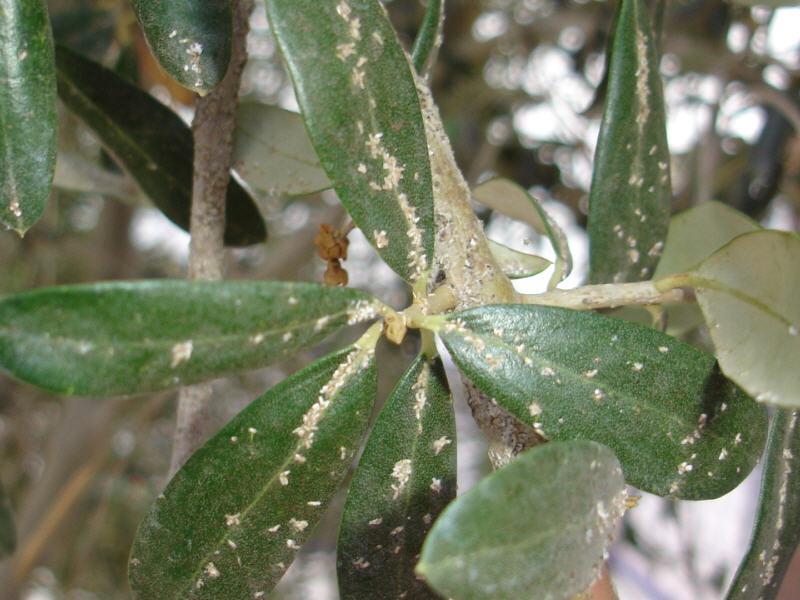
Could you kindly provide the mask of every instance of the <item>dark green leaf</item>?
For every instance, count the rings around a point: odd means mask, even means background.
[[[353,346],[316,362],[282,382],[246,408],[187,461],[149,511],[140,526],[131,552],[129,572],[135,599],[148,600],[216,599],[221,600],[263,598],[281,577],[323,513],[350,466],[367,426],[376,392],[374,345]]]
[[[51,185],[55,163],[57,143],[57,129],[55,75],[52,38],[46,2],[42,0],[0,0],[0,222],[23,235],[40,217],[44,209]]]
[[[2,486],[0,486],[0,559],[13,553],[16,545],[16,533],[12,515]]]
[[[796,410],[778,409],[775,415],[766,452],[756,524],[749,549],[728,592],[727,600],[753,600],[776,597],[782,580],[800,540],[800,430],[798,424],[800,413]]]
[[[418,600],[437,598],[413,572],[424,539],[434,520],[456,494],[456,467],[455,426],[452,402],[440,359],[430,360],[421,356],[415,362],[392,393],[376,422],[351,484],[340,528],[338,548],[338,579],[341,599],[361,600],[365,598],[414,598]]]
[[[231,55],[232,29],[232,13],[230,0],[133,0],[132,4],[147,41],[155,57],[164,70],[182,85],[203,96],[220,83],[228,68]]]
[[[431,266],[433,249],[433,209],[431,175],[426,138],[417,93],[407,58],[379,0],[267,0],[266,7],[271,26],[294,82],[295,91],[314,147],[344,206],[387,264],[408,281],[418,281]]]
[[[500,213],[528,224],[541,235],[545,235],[549,240],[556,256],[556,269],[551,279],[551,288],[568,276],[572,268],[572,258],[565,234],[536,199],[523,188],[509,179],[498,177],[486,181],[473,188],[473,199]]]
[[[593,283],[617,282],[649,279],[657,265],[668,229],[671,199],[670,158],[666,137],[665,114],[656,40],[651,29],[651,16],[646,0],[620,0],[609,62],[608,95],[597,145],[589,205],[590,278]]]
[[[590,439],[609,446],[618,456],[629,484],[663,496],[689,499],[716,498],[737,486],[757,463],[766,437],[766,411],[720,374],[713,357],[670,336],[639,325],[590,313],[542,306],[503,305],[478,308],[449,316],[438,332],[457,364],[475,384],[508,410],[551,440]]]
[[[309,139],[302,118],[299,114],[273,106],[256,103],[242,103],[237,107],[235,141],[233,153],[233,167],[250,187],[270,194],[305,195],[331,187],[331,183],[321,166]]]
[[[759,401],[791,408],[800,407],[800,317],[800,239],[796,234],[776,231],[760,231],[741,235],[700,264],[686,283],[695,286],[698,302],[705,316],[721,368],[734,381]]]
[[[372,318],[380,302],[358,290],[299,283],[265,282],[198,282],[162,280],[158,281],[118,282],[48,288],[5,297],[0,300],[0,365],[16,377],[55,393],[100,396],[136,394],[176,387],[263,366],[315,344],[344,325]]]
[[[194,143],[190,129],[178,116],[151,96],[111,71],[59,45],[56,50],[59,98],[93,130],[105,147],[120,163],[166,216],[181,227],[188,230],[190,219]],[[263,242],[266,238],[265,224],[251,197],[235,181],[231,181],[227,190],[225,244],[239,246]]]
[[[445,0],[431,0],[428,4],[422,24],[414,42],[411,54],[413,66],[420,75],[427,77],[432,69],[442,42],[444,16],[443,5]]]
[[[624,512],[627,494],[619,463],[609,449],[589,441],[549,443],[524,452],[506,466],[485,478],[448,507],[435,524],[424,546],[417,572],[443,595],[461,600],[518,600],[525,598],[569,599],[586,590],[598,575],[618,523]]]

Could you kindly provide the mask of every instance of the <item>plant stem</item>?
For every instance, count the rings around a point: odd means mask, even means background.
[[[225,199],[230,177],[231,156],[233,144],[234,118],[239,86],[246,59],[246,40],[250,16],[253,6],[252,0],[233,0],[233,33],[231,62],[227,73],[218,87],[204,97],[197,97],[195,118],[192,126],[194,137],[194,167],[191,220],[190,226],[191,240],[188,268],[188,279],[221,280],[223,276],[223,243],[225,227]],[[179,393],[176,424],[169,476],[173,475],[193,452],[205,441],[211,390],[210,384],[201,384],[182,388]]]
[[[612,308],[628,305],[638,305],[642,306],[694,301],[694,295],[689,289],[682,287],[676,287],[662,291],[658,289],[653,281],[645,281],[621,284],[605,284],[589,285],[571,290],[556,290],[540,294],[522,296],[523,303],[546,306],[553,306],[578,310],[588,310],[604,308]]]

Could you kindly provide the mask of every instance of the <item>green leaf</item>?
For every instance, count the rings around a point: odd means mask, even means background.
[[[609,448],[587,441],[549,443],[524,452],[506,466],[488,476],[450,505],[436,522],[424,546],[417,572],[443,595],[461,600],[516,600],[533,597],[567,600],[587,589],[599,574],[605,554],[625,509],[626,488],[618,462]]]
[[[589,439],[606,445],[616,452],[629,484],[660,495],[686,499],[718,498],[738,485],[757,463],[766,437],[766,412],[719,373],[713,357],[679,340],[643,326],[590,313],[543,306],[503,305],[483,307],[448,316],[438,332],[457,364],[475,384],[506,409],[550,440]]]
[[[761,229],[757,223],[742,213],[720,202],[709,201],[682,212],[671,219],[669,230],[661,259],[654,273],[654,279],[669,275],[688,271],[717,250],[741,234]]]
[[[572,268],[572,258],[565,234],[535,198],[519,185],[508,179],[499,177],[485,181],[472,189],[473,199],[500,213],[528,224],[541,235],[545,235],[549,240],[556,256],[556,268],[551,280],[551,287],[568,276]]]
[[[162,212],[180,227],[189,230],[194,146],[191,130],[178,116],[151,96],[111,71],[59,45],[56,49],[58,93],[64,104],[91,128],[105,147],[128,172]],[[227,190],[225,244],[241,246],[263,242],[266,238],[266,228],[258,210],[249,194],[232,179]]]
[[[16,533],[12,515],[9,505],[8,500],[1,485],[0,487],[0,559],[10,555],[14,552],[16,545]]]
[[[732,3],[750,7],[761,6],[772,8],[789,7],[793,7],[797,6],[797,0],[730,0]]]
[[[250,187],[271,194],[303,195],[321,191],[332,186],[321,166],[308,137],[302,118],[299,114],[274,106],[257,103],[242,103],[237,107],[235,141],[233,152],[233,168]]]
[[[428,4],[422,24],[414,42],[411,53],[412,63],[417,73],[425,77],[429,75],[435,62],[442,43],[444,16],[443,5],[445,0],[431,0]]]
[[[527,277],[532,275],[536,275],[552,265],[550,261],[542,257],[517,251],[501,244],[489,240],[489,247],[495,259],[505,275],[512,279]]]
[[[800,334],[800,269],[800,239],[795,234],[775,231],[760,231],[740,236],[705,260],[689,278],[688,284],[694,285],[698,302],[705,316],[720,365],[725,374],[759,401],[786,407],[800,407]]]
[[[407,281],[415,282],[431,268],[434,241],[432,187],[427,143],[417,94],[407,58],[379,0],[266,0],[268,18],[294,83],[294,87],[312,143],[344,206],[386,263]]]
[[[617,282],[649,279],[657,264],[668,229],[671,199],[670,158],[666,136],[665,113],[656,41],[651,26],[651,17],[646,0],[621,0],[616,18],[609,64],[608,96],[598,139],[589,204],[590,280],[594,283]]]
[[[57,393],[100,396],[137,394],[173,388],[263,366],[316,344],[340,327],[374,317],[380,302],[358,290],[301,283],[263,282],[193,282],[177,280],[117,282],[47,288],[0,298],[0,366],[22,380]]]
[[[699,205],[672,217],[662,257],[654,273],[653,279],[687,271],[740,234],[760,229],[759,225],[738,211],[716,201],[711,201]],[[667,313],[667,332],[673,335],[679,336],[702,325],[704,321],[701,310],[696,303],[678,303],[664,306]]]
[[[231,55],[232,31],[232,13],[230,0],[133,0],[132,4],[147,41],[156,59],[166,72],[182,85],[203,96],[219,84],[227,71]]]
[[[755,529],[748,551],[729,589],[727,600],[753,600],[776,597],[782,580],[800,540],[800,431],[797,426],[800,413],[796,410],[778,409],[775,415],[766,452]]]
[[[456,494],[456,465],[455,426],[452,402],[441,361],[420,356],[410,368],[387,401],[375,424],[350,486],[340,528],[338,548],[338,579],[341,599],[414,597],[419,600],[437,598],[414,574],[413,570],[424,539],[434,520]]]
[[[55,163],[57,143],[57,119],[53,43],[46,2],[42,0],[0,0],[0,222],[23,235],[40,217],[44,210],[52,180]]]
[[[131,553],[129,572],[134,597],[142,600],[262,598],[277,583],[324,512],[350,466],[367,426],[376,392],[374,348],[354,346],[321,359],[287,379],[248,406],[187,461],[141,522]]]

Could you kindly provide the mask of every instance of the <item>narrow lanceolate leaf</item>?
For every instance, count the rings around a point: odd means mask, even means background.
[[[456,457],[454,412],[441,361],[421,356],[416,360],[387,401],[373,429],[351,484],[340,528],[338,548],[338,580],[341,600],[369,598],[414,598],[418,600],[438,598],[413,572],[423,541],[435,519],[456,494]]]
[[[457,364],[476,385],[524,422],[533,426],[540,434],[551,440],[591,439],[614,449],[630,485],[664,496],[688,499],[715,498],[735,488],[757,463],[766,437],[766,411],[720,374],[713,357],[670,336],[643,326],[595,314],[542,306],[501,305],[478,308],[449,316],[439,327],[438,332]]]
[[[233,155],[233,168],[251,188],[273,195],[301,195],[313,193],[331,187],[330,181],[322,168],[311,144],[301,116],[296,113],[274,106],[257,103],[241,103],[236,112],[236,128]]]
[[[133,0],[133,7],[148,43],[156,59],[166,72],[182,85],[203,96],[220,83],[228,68],[231,55],[232,29],[232,13],[230,0]]]
[[[532,275],[536,275],[552,265],[550,261],[542,257],[521,252],[512,249],[508,247],[490,240],[489,247],[493,255],[504,274],[511,279],[527,277]]]
[[[13,519],[4,490],[0,486],[0,559],[1,559],[13,553],[16,545],[16,533]]]
[[[800,414],[797,410],[779,409],[775,415],[766,452],[756,524],[749,549],[728,592],[727,600],[753,600],[776,597],[782,580],[800,540],[800,422]]]
[[[53,43],[46,2],[42,0],[30,0],[23,2],[12,0],[0,0],[0,222],[22,235],[38,220],[44,209],[52,181],[57,147],[57,119]]]
[[[313,345],[341,327],[374,317],[380,303],[359,290],[298,283],[266,282],[197,282],[162,280],[156,281],[118,282],[48,288],[0,298],[0,366],[19,379],[57,393],[96,396],[130,395],[168,389],[262,366]]]
[[[699,205],[674,216],[671,220],[669,230],[661,259],[654,273],[655,278],[688,271],[739,235],[761,229],[757,223],[742,213],[720,202],[710,201]]]
[[[129,173],[160,210],[177,225],[188,230],[190,219],[193,158],[194,146],[191,130],[178,116],[151,96],[109,70],[63,47],[57,47],[56,56],[59,96],[66,106],[91,128],[105,147]],[[249,194],[233,180],[227,190],[225,244],[241,246],[263,242],[266,238],[266,228],[258,210]]]
[[[419,280],[432,264],[433,240],[433,200],[428,150],[418,97],[407,58],[379,0],[266,0],[268,18],[293,80],[296,94],[314,147],[342,202],[352,218],[387,264],[410,283]]]
[[[131,551],[129,574],[134,597],[143,600],[182,600],[186,598],[224,600],[266,597],[291,563],[295,555],[321,517],[351,464],[366,428],[376,392],[374,345],[355,346],[317,361],[275,387],[247,407],[187,461],[141,522]]]
[[[800,407],[800,325],[800,239],[795,234],[775,231],[762,231],[742,235],[709,257],[690,275],[688,283],[695,286],[697,298],[706,319],[720,365],[727,376],[760,401],[786,407]]]
[[[431,0],[428,4],[422,24],[414,42],[411,53],[412,63],[417,73],[424,77],[428,77],[435,63],[442,42],[444,18],[444,12],[443,8],[444,0]]]
[[[516,600],[533,597],[568,600],[589,587],[599,574],[606,550],[613,539],[617,525],[625,510],[627,494],[619,463],[608,448],[589,441],[549,443],[524,452],[506,466],[488,476],[450,505],[436,522],[425,543],[417,571],[433,587],[445,596],[465,600]]]
[[[553,286],[568,276],[572,268],[572,259],[565,234],[536,199],[523,188],[512,181],[505,178],[493,178],[473,188],[473,199],[505,215],[528,224],[540,234],[546,236],[549,240],[556,256],[556,269],[551,280]]]
[[[670,158],[666,137],[664,104],[655,37],[651,29],[651,15],[646,0],[620,0],[609,61],[608,94],[596,150],[594,171],[589,202],[590,278],[593,283],[619,282],[649,279],[657,265],[668,227],[671,201]]]

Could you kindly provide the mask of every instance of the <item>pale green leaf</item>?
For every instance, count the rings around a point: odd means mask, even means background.
[[[182,85],[203,96],[219,84],[227,71],[231,55],[232,33],[232,13],[230,0],[133,0],[132,4],[147,41],[155,57],[163,69]]]
[[[456,494],[456,468],[455,425],[452,402],[441,361],[419,356],[394,390],[376,421],[350,486],[340,528],[338,547],[338,579],[341,600],[360,600],[367,598],[414,598],[418,600],[438,598],[414,574],[414,567],[425,537],[435,519]]]
[[[704,203],[680,213],[671,218],[669,230],[661,259],[654,274],[653,279],[687,271],[740,234],[760,229],[759,225],[736,210],[716,201]],[[701,310],[695,302],[665,305],[667,328],[667,332],[673,335],[681,335],[702,325],[704,321]]]
[[[487,306],[449,315],[437,331],[459,367],[476,385],[506,409],[550,440],[590,439],[610,447],[619,459],[629,484],[660,495],[686,499],[716,498],[735,488],[757,463],[766,439],[766,411],[721,375],[713,357],[672,337],[643,326],[587,312],[528,305]]]
[[[555,600],[568,600],[588,588],[598,575],[608,548],[625,509],[626,489],[618,461],[607,447],[588,441],[549,443],[524,452],[506,466],[488,476],[450,505],[436,522],[424,545],[417,572],[443,595],[461,600],[519,600],[523,598],[545,598]]]
[[[775,598],[800,540],[800,430],[797,425],[800,415],[797,410],[778,409],[775,415],[765,456],[759,503],[754,533],[747,553],[728,592],[727,600],[757,600],[765,598]]]
[[[129,572],[134,598],[142,600],[222,600],[263,598],[282,576],[324,512],[350,466],[368,424],[376,391],[374,348],[353,346],[316,362],[287,379],[248,406],[188,460],[158,498],[139,527],[131,553]]]
[[[697,298],[706,319],[720,365],[725,374],[759,401],[786,407],[800,407],[800,301],[800,239],[795,234],[775,231],[760,231],[740,236],[701,263],[687,283],[695,286]]]
[[[657,265],[668,229],[671,202],[670,157],[666,136],[665,113],[656,40],[651,27],[651,12],[647,0],[619,0],[609,60],[608,94],[597,145],[589,205],[588,231],[590,239],[590,280],[594,283],[620,282],[649,279]]]
[[[414,282],[422,277],[432,265],[433,243],[433,197],[428,151],[419,102],[408,60],[379,0],[266,0],[268,20],[292,77],[297,98],[315,150],[340,199],[354,221],[387,264],[407,281]]]
[[[331,183],[321,166],[309,139],[302,118],[299,114],[274,106],[251,102],[239,104],[236,113],[236,128],[233,155],[233,168],[251,188],[270,194],[303,195],[313,193],[331,187]]]
[[[489,240],[489,247],[493,255],[504,274],[512,279],[526,277],[540,273],[553,264],[550,261],[542,257],[514,250],[508,247],[493,241]]]
[[[44,210],[52,181],[56,155],[57,136],[56,92],[53,42],[46,1],[42,0],[0,0],[0,222],[22,235],[39,219]]]
[[[556,268],[551,283],[555,284],[567,277],[572,270],[572,258],[565,234],[534,197],[519,185],[508,179],[498,177],[486,181],[476,186],[472,191],[473,199],[482,204],[505,215],[523,222],[529,225],[540,234],[546,236],[549,240],[556,256]]]
[[[739,235],[760,229],[758,224],[742,213],[720,202],[710,201],[691,208],[672,217],[662,256],[654,274],[654,279],[665,276],[688,271],[723,246]]]
[[[136,281],[46,288],[0,298],[0,366],[19,379],[57,393],[97,396],[130,395],[168,389],[264,366],[317,343],[344,325],[373,317],[379,301],[358,290],[301,283],[265,282],[194,282],[178,280]]]

